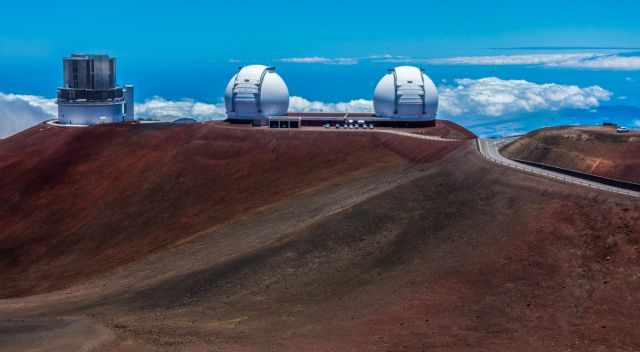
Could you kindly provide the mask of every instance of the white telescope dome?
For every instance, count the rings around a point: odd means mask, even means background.
[[[266,118],[270,116],[283,116],[287,114],[289,103],[289,94],[288,89],[283,79],[275,72],[275,68],[262,65],[250,65],[241,68],[230,80],[225,91],[225,105],[228,118],[247,119]]]
[[[376,87],[374,94],[374,108],[376,116],[380,117],[393,118],[405,120],[435,120],[438,107],[438,94],[436,86],[430,78],[419,68],[412,66],[399,66],[389,71],[379,82]]]

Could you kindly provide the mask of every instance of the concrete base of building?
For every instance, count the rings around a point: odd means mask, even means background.
[[[275,127],[284,124],[288,125],[293,123],[296,127],[320,127],[328,124],[332,126],[338,124],[342,125],[348,123],[351,119],[355,124],[359,121],[363,121],[367,124],[372,124],[377,127],[400,128],[416,128],[435,127],[436,123],[436,119],[426,120],[403,120],[387,118],[379,118],[372,114],[362,113],[290,113],[286,116],[274,116],[267,119],[250,120],[246,119],[233,119],[231,118],[224,121],[233,124],[239,124],[252,125],[256,127],[265,126]]]
[[[436,127],[436,120],[412,121],[397,121],[385,121],[375,122],[374,124],[379,127],[403,128],[419,128]]]
[[[74,124],[64,123],[60,123],[60,121],[56,119],[57,120],[52,120],[46,121],[46,124],[53,126],[66,128],[81,127],[89,127],[89,125],[83,124]]]
[[[58,122],[61,124],[84,125],[94,125],[108,123],[118,123],[126,121],[124,111],[124,101],[89,102],[62,102],[58,101]]]

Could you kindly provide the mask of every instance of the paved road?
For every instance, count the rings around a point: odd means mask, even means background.
[[[487,159],[500,165],[520,170],[529,173],[534,174],[568,183],[579,185],[608,192],[620,194],[637,198],[640,198],[640,192],[633,191],[607,185],[592,181],[590,181],[575,177],[552,171],[543,169],[513,161],[501,155],[499,150],[503,145],[518,137],[505,138],[507,139],[494,140],[478,139],[478,148],[481,154]]]

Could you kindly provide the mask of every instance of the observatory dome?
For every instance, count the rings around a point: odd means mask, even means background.
[[[233,119],[247,119],[266,118],[270,116],[282,116],[287,114],[289,103],[289,94],[288,89],[283,79],[275,72],[275,68],[262,65],[250,65],[241,68],[230,80],[225,91],[225,104],[227,117]]]
[[[379,82],[376,87],[374,94],[374,108],[376,116],[391,118],[402,120],[435,120],[438,107],[438,94],[436,86],[430,78],[419,68],[412,66],[399,66],[389,71]]]

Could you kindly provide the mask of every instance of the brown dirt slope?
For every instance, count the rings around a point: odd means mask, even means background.
[[[395,136],[369,133],[298,132],[227,128],[219,123],[183,126],[157,125],[102,126],[83,129],[64,129],[41,125],[0,142],[0,283],[0,298],[39,293],[61,288],[136,260],[214,226],[223,224],[259,208],[321,185],[369,173],[377,169],[417,162],[427,162],[439,159],[460,145],[455,143],[427,143]]]
[[[415,167],[425,174],[379,194],[297,226],[299,220],[333,207],[334,200],[347,198],[350,190],[360,193],[356,179],[341,185],[291,197],[269,209],[263,209],[248,218],[206,234],[181,247],[169,250],[122,268],[121,276],[114,275],[92,284],[103,292],[87,296],[85,288],[74,288],[44,296],[0,302],[0,316],[16,321],[11,326],[21,331],[21,342],[26,336],[41,337],[48,321],[56,317],[91,317],[93,326],[110,328],[115,337],[102,345],[100,351],[451,351],[636,351],[640,346],[636,323],[640,317],[640,261],[640,206],[635,200],[526,175],[485,162],[469,144],[437,162]],[[13,334],[0,329],[0,347],[15,346]],[[69,330],[72,337],[83,340],[84,336]],[[53,323],[50,330],[61,331]]]
[[[636,328],[640,315],[640,205],[636,200],[529,175],[486,162],[469,141],[436,161],[404,163],[400,169],[389,165],[291,195],[229,223],[209,229],[184,244],[159,251],[95,279],[46,295],[0,300],[0,350],[18,350],[50,345],[77,346],[89,343],[99,351],[560,351],[640,351],[640,336]],[[382,190],[368,197],[359,197],[373,189]],[[407,177],[386,189],[392,179]],[[438,148],[430,142],[423,147],[432,151]]]
[[[507,157],[521,159],[548,164],[574,170],[606,177],[640,183],[640,133],[617,134],[614,128],[600,127],[557,127],[541,129],[530,133],[503,148],[502,152]]]

